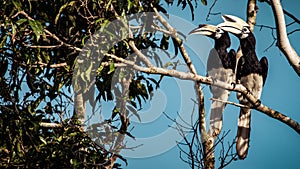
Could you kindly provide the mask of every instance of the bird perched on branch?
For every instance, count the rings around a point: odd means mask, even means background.
[[[228,33],[217,26],[205,24],[201,24],[199,27],[191,31],[189,34],[199,34],[204,35],[213,39],[215,43],[213,48],[210,52],[207,63],[207,75],[211,77],[215,80],[219,80],[230,84],[234,81],[235,75],[234,71],[236,66],[236,61],[235,52],[232,48],[228,53],[226,48],[229,48],[231,44],[230,38]],[[210,122],[210,128],[209,132],[210,136],[217,137],[222,129],[222,124],[223,112],[225,108],[226,103],[214,100],[213,100],[211,105]],[[230,93],[228,90],[212,86],[211,85],[210,89],[214,98],[218,100],[227,101]]]
[[[231,33],[238,37],[240,41],[240,46],[242,51],[242,55],[238,62],[236,73],[236,80],[241,84],[246,87],[251,94],[258,99],[260,99],[263,87],[267,77],[268,69],[268,61],[266,57],[262,57],[260,61],[258,60],[255,49],[256,41],[254,35],[250,30],[250,26],[243,20],[235,16],[229,15],[224,15],[222,16],[224,23],[220,24],[220,28]],[[236,140],[236,147],[239,158],[242,159],[246,158],[248,151],[250,136],[251,107],[253,106],[242,93],[237,93],[237,97],[240,103],[249,107],[250,108],[241,108],[239,117],[238,122],[238,130]],[[260,100],[259,102],[256,106],[260,104]]]

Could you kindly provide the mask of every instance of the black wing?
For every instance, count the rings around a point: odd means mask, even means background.
[[[237,58],[236,60],[236,52],[232,49],[231,49],[228,54],[229,62],[229,66],[233,71],[234,72],[235,72],[236,62]]]
[[[260,64],[262,68],[263,83],[264,85],[267,77],[268,71],[268,61],[266,57],[262,57],[260,61]]]
[[[243,73],[242,71],[244,68],[245,60],[244,56],[241,56],[239,59],[236,72],[236,82],[237,84],[239,80],[240,80]]]

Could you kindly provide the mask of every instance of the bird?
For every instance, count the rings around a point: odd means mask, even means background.
[[[208,57],[207,66],[207,76],[209,76],[215,80],[219,80],[230,84],[234,82],[235,75],[236,59],[235,55],[236,55],[235,51],[232,48],[228,53],[227,48],[231,46],[231,41],[228,32],[225,31],[214,25],[205,24],[201,24],[189,33],[189,35],[196,34],[204,35],[210,38],[214,39],[214,48],[212,48]],[[217,100],[213,100],[211,105],[210,120],[210,126],[208,134],[214,138],[216,138],[220,133],[222,128],[223,118],[223,112],[227,103],[221,101],[227,101],[230,93],[228,90],[213,86],[210,86],[210,90],[213,96]]]
[[[222,17],[224,21],[223,23],[219,24],[220,28],[235,35],[239,39],[242,55],[239,60],[237,65],[236,74],[236,83],[242,84],[254,97],[258,99],[258,103],[260,102],[261,93],[266,80],[268,72],[268,59],[264,56],[259,61],[256,52],[256,40],[254,35],[250,29],[250,25],[240,18],[232,15],[223,15]],[[236,148],[239,159],[245,159],[248,153],[250,138],[251,109],[255,105],[252,105],[243,94],[237,92],[237,98],[240,104],[247,106],[247,108],[240,108],[240,112],[238,122],[238,129],[236,139]]]

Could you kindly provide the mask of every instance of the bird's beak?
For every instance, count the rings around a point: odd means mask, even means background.
[[[190,32],[189,31],[189,35],[194,34],[199,34],[207,36],[212,36],[216,31],[216,26],[212,25],[205,24],[201,24],[200,26],[199,24],[199,27],[195,29]]]
[[[217,26],[219,27],[225,31],[230,32],[236,35],[238,35],[242,34],[242,31],[244,27],[250,27],[249,24],[248,24],[242,19],[235,16],[229,15],[224,15],[223,14],[222,19],[225,21]]]

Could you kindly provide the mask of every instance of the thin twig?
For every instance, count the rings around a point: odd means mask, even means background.
[[[298,29],[296,29],[286,34],[289,35],[290,35],[296,32],[299,32],[300,31],[299,27]]]
[[[283,13],[292,19],[299,24],[300,24],[300,20],[292,14],[284,9],[283,8]],[[265,2],[269,5],[272,6],[272,4],[270,0],[266,0],[262,1]]]
[[[221,13],[222,12],[213,13],[211,12],[214,7],[216,4],[216,2],[219,0],[214,0],[214,1],[210,7],[208,13],[206,17],[206,21],[210,21],[209,17],[211,16],[209,15],[220,15]]]
[[[244,105],[229,101],[222,100],[214,98],[210,98],[210,100],[211,100],[224,103],[233,105],[238,107],[245,108],[250,108],[248,106]]]
[[[42,127],[47,128],[59,128],[63,127],[62,124],[55,123],[51,123],[41,122],[38,124]]]

